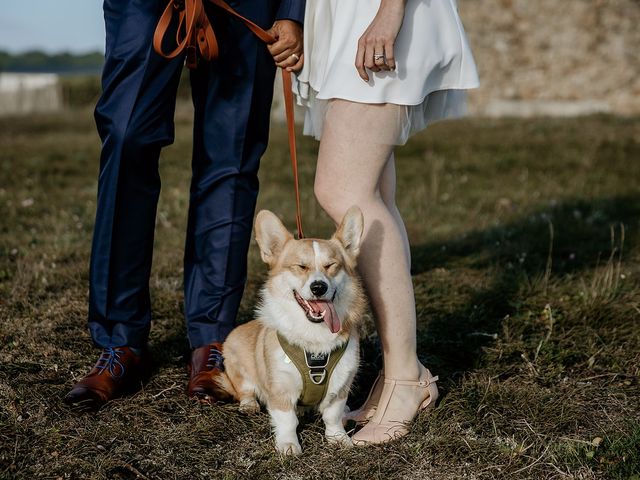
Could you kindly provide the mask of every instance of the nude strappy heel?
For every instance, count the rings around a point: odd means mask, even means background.
[[[344,424],[349,421],[354,421],[358,424],[364,424],[369,421],[376,411],[383,388],[384,380],[384,375],[383,370],[380,370],[377,377],[374,382],[365,401],[358,409],[349,412],[344,415],[342,420]]]
[[[409,432],[409,424],[421,410],[434,408],[438,395],[438,390],[435,382],[439,380],[437,376],[432,376],[429,370],[420,365],[421,374],[419,381],[412,381],[385,379],[382,393],[377,408],[367,424],[352,437],[354,445],[362,445],[387,442],[405,435]]]

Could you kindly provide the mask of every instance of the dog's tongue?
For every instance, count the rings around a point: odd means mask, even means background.
[[[312,309],[315,316],[320,315],[324,310],[324,320],[327,325],[330,329],[332,333],[338,333],[341,328],[340,320],[334,306],[333,302],[326,300],[309,300],[308,302]]]

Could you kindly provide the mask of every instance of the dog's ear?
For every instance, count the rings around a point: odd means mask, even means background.
[[[354,205],[348,209],[344,216],[340,225],[333,236],[334,239],[340,242],[347,252],[351,254],[354,258],[358,255],[364,227],[364,222],[363,215],[359,207]]]
[[[277,216],[273,213],[267,210],[263,210],[258,213],[255,223],[256,239],[260,249],[262,260],[266,263],[271,266],[275,263],[283,248],[286,242],[294,237],[291,234],[285,227]]]

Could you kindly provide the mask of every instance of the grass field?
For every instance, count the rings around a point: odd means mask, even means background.
[[[177,142],[162,153],[161,170],[163,180],[151,284],[155,316],[150,341],[157,369],[142,393],[114,402],[94,415],[75,415],[60,401],[75,380],[86,373],[97,357],[86,331],[88,259],[95,202],[99,147],[90,112],[81,110],[54,116],[0,120],[0,478],[59,478],[174,479],[208,478],[491,479],[515,478],[640,479],[640,118],[597,117],[562,120],[466,120],[436,125],[399,150],[399,202],[411,238],[419,327],[420,359],[441,377],[441,402],[434,412],[420,416],[406,439],[383,446],[342,450],[325,444],[321,420],[309,416],[299,429],[305,454],[295,459],[280,459],[274,452],[267,414],[246,418],[232,405],[203,407],[185,398],[186,375],[183,360],[187,348],[182,317],[182,256],[188,192],[191,123],[186,109],[177,118]],[[271,146],[262,164],[260,207],[276,210],[293,227],[293,211],[284,129],[274,126]],[[332,225],[314,202],[312,184],[316,143],[306,138],[300,145],[305,226],[309,235],[322,236],[331,233]],[[369,321],[364,363],[353,393],[352,405],[362,399],[380,361],[375,334]],[[239,320],[249,320],[265,270],[253,243],[250,256],[250,276]]]

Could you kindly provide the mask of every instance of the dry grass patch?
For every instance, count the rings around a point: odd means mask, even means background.
[[[411,236],[421,358],[441,379],[443,398],[435,412],[420,416],[408,438],[390,445],[343,450],[325,444],[320,421],[311,415],[300,428],[304,453],[299,459],[283,459],[274,454],[267,415],[245,418],[233,404],[204,408],[184,398],[186,378],[183,360],[187,348],[182,317],[182,252],[188,195],[191,121],[184,114],[178,115],[176,144],[164,152],[161,162],[163,189],[158,211],[156,246],[151,282],[154,310],[151,345],[157,369],[142,393],[114,402],[96,414],[78,416],[64,407],[60,398],[97,358],[85,330],[88,256],[94,212],[99,143],[88,111],[74,111],[56,116],[0,120],[0,478],[342,478],[491,479],[516,478],[637,479],[640,472],[640,249],[640,169],[634,167],[640,155],[640,119],[605,117],[559,120],[470,120],[440,124],[413,139],[398,155],[399,201]],[[278,211],[291,224],[294,217],[284,130],[274,126],[270,150],[262,163],[260,207]],[[313,200],[312,179],[317,145],[306,138],[300,143],[303,206],[307,231],[320,237],[333,229]],[[377,339],[369,323],[363,367],[351,403],[362,400],[380,362]],[[249,320],[264,273],[254,244],[250,258],[250,277],[238,321]]]

